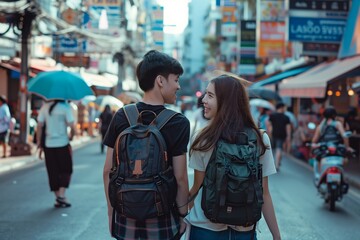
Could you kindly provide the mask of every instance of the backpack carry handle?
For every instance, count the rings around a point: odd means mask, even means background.
[[[148,110],[144,110],[140,112],[137,119],[137,123],[139,124],[143,124],[143,117],[142,115],[147,112],[148,112],[154,115],[154,119],[155,117],[156,119],[157,115],[154,111]],[[154,125],[153,122],[153,121],[148,125]]]

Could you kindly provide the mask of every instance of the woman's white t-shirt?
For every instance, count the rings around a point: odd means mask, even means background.
[[[53,102],[46,102],[41,108],[37,120],[42,123],[46,122],[46,133],[45,146],[50,148],[61,147],[66,146],[69,142],[69,138],[67,128],[69,124],[74,122],[74,117],[72,113],[72,110],[69,104],[65,102],[58,102],[52,111],[51,115],[49,115],[49,109]]]
[[[194,201],[194,205],[189,214],[184,220],[191,225],[207,229],[214,231],[221,231],[225,230],[230,227],[238,231],[249,231],[253,229],[253,226],[247,227],[237,226],[224,224],[214,223],[212,222],[205,216],[201,206],[202,190],[201,187]],[[272,153],[270,141],[268,136],[265,132],[263,135],[263,140],[266,146],[270,146],[260,158],[260,162],[262,165],[262,171],[263,177],[265,177],[276,173],[276,170]],[[195,170],[205,172],[208,163],[211,155],[212,154],[212,150],[206,152],[202,152],[196,151],[192,152],[189,161],[189,166]]]

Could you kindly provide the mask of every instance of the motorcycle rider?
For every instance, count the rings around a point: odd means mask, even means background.
[[[323,133],[327,126],[334,125],[337,130],[339,134],[336,138],[328,139],[325,140],[337,143],[343,143],[347,149],[347,150],[351,151],[352,150],[349,146],[349,141],[347,137],[346,138],[345,130],[341,122],[337,120],[336,119],[337,113],[334,107],[330,106],[324,110],[323,115],[324,118],[321,122],[317,127],[315,131],[314,136],[312,140],[312,143],[317,143],[322,141],[322,137]]]
[[[353,150],[349,145],[349,141],[342,123],[340,121],[336,120],[337,113],[334,107],[330,106],[324,110],[323,115],[324,119],[321,122],[316,128],[312,141],[313,145],[314,144],[321,142],[332,142],[336,144],[341,144],[342,142],[345,146],[347,151],[352,152]],[[336,134],[332,134],[329,138],[324,136],[325,135],[326,127],[331,125],[336,128],[337,132]],[[347,161],[347,160],[344,155],[344,163],[348,162]],[[319,168],[321,167],[319,163]]]

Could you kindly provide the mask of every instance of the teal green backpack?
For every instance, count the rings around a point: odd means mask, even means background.
[[[260,154],[257,145],[257,135],[255,131],[247,128],[244,132],[239,133],[239,140],[237,144],[230,144],[220,139],[211,156],[207,166],[203,183],[202,201],[201,205],[205,215],[209,220],[215,223],[221,223],[240,226],[251,226],[261,219],[261,211],[263,203],[262,174],[262,166],[259,161]]]

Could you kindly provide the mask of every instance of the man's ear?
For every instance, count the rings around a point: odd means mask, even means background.
[[[163,83],[162,79],[160,75],[159,75],[156,77],[156,81],[158,85],[162,87]]]

